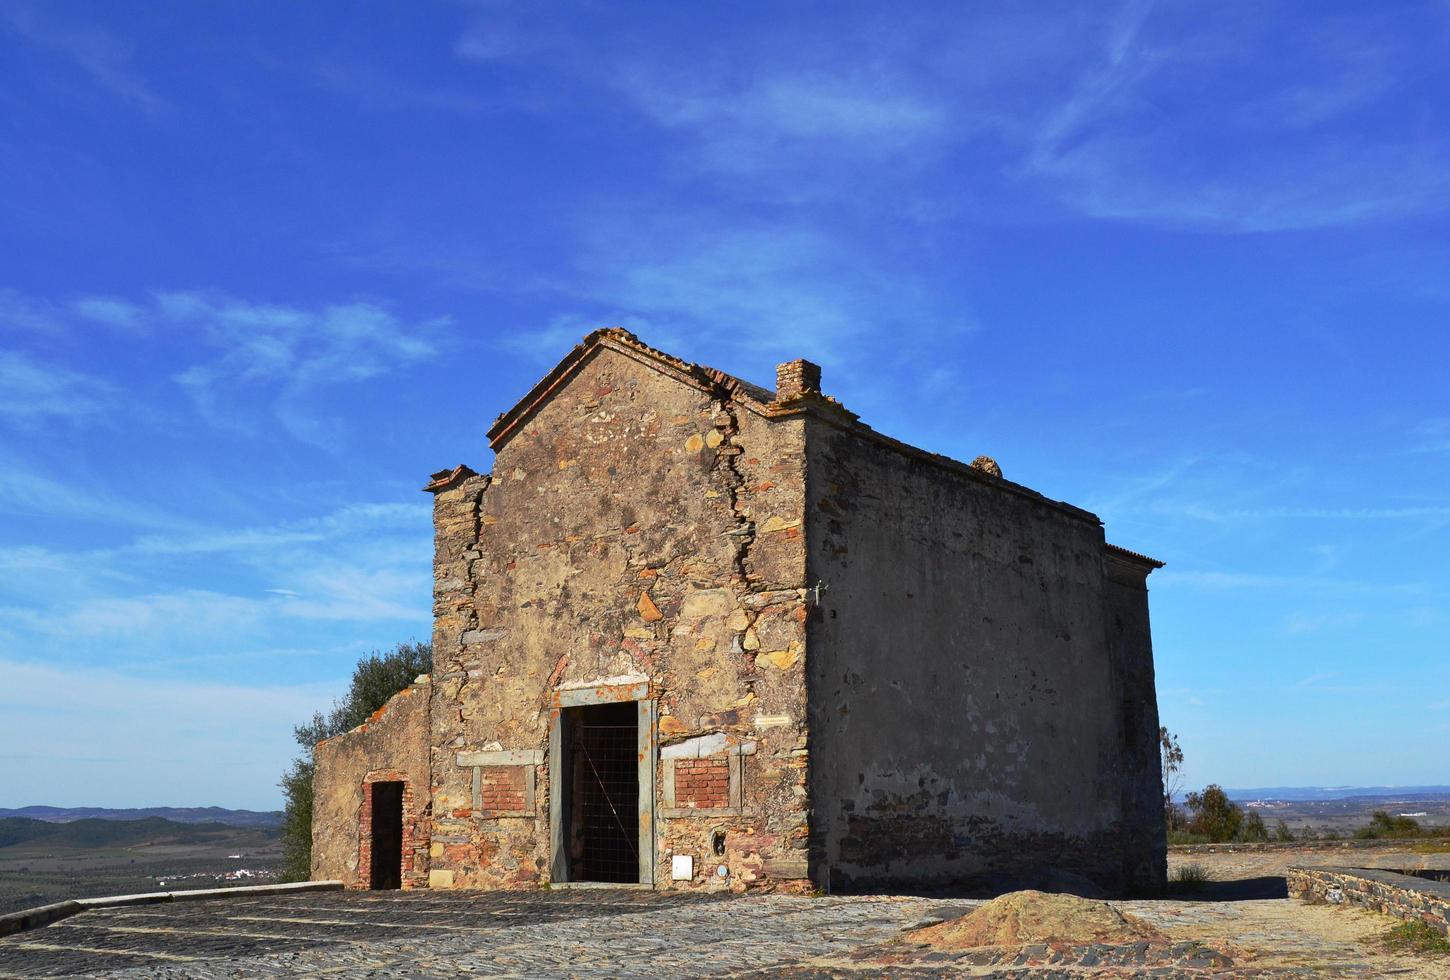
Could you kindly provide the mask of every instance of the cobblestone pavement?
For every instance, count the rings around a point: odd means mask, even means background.
[[[1167,944],[1051,946],[945,951],[913,944],[902,930],[920,922],[963,914],[977,903],[969,900],[899,897],[684,896],[622,890],[556,890],[524,893],[470,892],[319,893],[135,907],[91,912],[0,941],[0,977],[85,976],[210,979],[251,977],[640,977],[821,978],[986,976],[1047,978],[1096,977],[1450,977],[1446,964],[1377,953],[1362,940],[1388,927],[1390,920],[1359,910],[1309,906],[1292,900],[1123,902],[1121,907],[1154,923],[1171,937]]]
[[[172,904],[95,911],[0,941],[0,976],[93,976],[187,978],[302,976],[377,977],[659,977],[701,977],[777,967],[840,953],[886,939],[931,912],[965,911],[974,903],[916,898],[817,899],[777,896],[737,898],[591,889],[519,893],[473,892],[316,893],[293,896]]]

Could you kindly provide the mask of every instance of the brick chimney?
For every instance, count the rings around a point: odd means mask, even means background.
[[[820,366],[803,359],[799,359],[777,365],[775,401],[782,402],[810,394],[820,394],[821,370]]]

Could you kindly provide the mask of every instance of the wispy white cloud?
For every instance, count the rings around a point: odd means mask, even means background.
[[[91,24],[62,23],[52,9],[16,2],[0,6],[0,25],[7,26],[35,46],[54,52],[76,67],[94,83],[148,114],[157,114],[168,106],[135,66],[134,45]]]
[[[324,89],[368,109],[392,112],[424,110],[463,113],[474,113],[500,107],[497,100],[479,92],[454,89],[437,89],[419,85],[402,76],[385,74],[375,65],[356,64],[332,59],[318,62],[311,67],[310,76]]]
[[[37,335],[52,335],[64,331],[65,315],[52,304],[41,301],[12,289],[0,288],[0,334],[8,333],[14,335],[25,333]]]
[[[921,76],[919,63],[904,52],[877,51],[870,26],[847,16],[838,21],[844,35],[833,43],[807,32],[745,31],[733,37],[728,57],[712,45],[643,46],[619,17],[597,29],[612,34],[609,43],[600,43],[597,30],[578,17],[567,30],[554,18],[481,16],[454,47],[463,61],[517,71],[532,81],[546,71],[565,81],[564,90],[582,90],[631,111],[668,134],[666,157],[677,177],[728,178],[716,188],[728,194],[784,201],[843,200],[842,190],[879,182],[896,186],[937,159],[943,149],[996,122],[996,111],[969,113],[951,103],[961,94]],[[536,85],[517,85],[519,103],[532,111],[557,112],[564,103],[539,96]],[[836,44],[858,37],[849,60],[842,59]]]
[[[1295,612],[1286,617],[1281,627],[1281,632],[1287,635],[1305,635],[1327,633],[1339,633],[1354,629],[1363,623],[1365,617],[1364,613],[1357,611],[1344,611],[1327,613]]]
[[[579,258],[580,276],[558,288],[600,309],[597,315],[573,312],[554,320],[545,331],[549,341],[577,335],[580,325],[638,324],[646,339],[660,344],[698,335],[708,337],[712,349],[729,361],[744,354],[756,365],[803,355],[829,366],[864,368],[868,349],[906,357],[929,337],[938,348],[975,329],[975,321],[958,309],[940,310],[922,283],[893,272],[813,231],[795,226],[720,227],[701,217],[628,225],[598,216],[587,225],[609,231],[588,231]],[[700,345],[692,339],[684,349]]]
[[[713,45],[644,48],[627,25],[579,17],[565,27],[556,17],[481,15],[454,48],[461,59],[492,68],[568,80],[562,90],[622,101],[676,139],[665,148],[683,179],[716,178],[716,192],[789,203],[829,199],[834,207],[865,207],[926,222],[953,206],[944,190],[963,172],[988,189],[1027,191],[1024,211],[1035,219],[1042,193],[1086,217],[1215,231],[1248,232],[1341,226],[1450,208],[1450,137],[1426,124],[1422,98],[1406,86],[1415,66],[1434,63],[1438,52],[1373,10],[1327,15],[1311,24],[1267,8],[1209,10],[1127,0],[1112,8],[1051,5],[1025,13],[1009,6],[979,5],[952,18],[840,11],[830,41],[787,20],[766,31],[732,31],[726,54]],[[519,85],[529,108],[556,112],[560,106]],[[957,191],[991,211],[991,199],[960,185]]]
[[[553,316],[545,326],[534,329],[512,331],[500,341],[500,346],[540,363],[555,362],[590,333],[603,327],[621,327],[639,335],[655,346],[670,347],[675,338],[671,331],[640,316],[618,313],[602,313],[592,318],[578,313],[565,313]]]
[[[141,303],[114,296],[90,294],[61,305],[0,289],[0,329],[45,336],[54,343],[74,345],[86,327],[98,325],[145,343],[163,335],[171,342],[184,331],[185,343],[173,343],[169,354],[193,361],[173,377],[208,422],[242,431],[254,427],[257,402],[270,406],[276,419],[298,440],[335,449],[346,435],[341,421],[317,403],[316,394],[398,373],[433,359],[450,339],[452,322],[447,316],[407,322],[380,303],[364,300],[305,307],[255,302],[209,291],[160,291]],[[23,421],[51,417],[97,416],[119,393],[114,383],[48,363],[18,349],[0,351],[0,420]]]
[[[217,425],[246,429],[252,422],[248,407],[261,396],[269,398],[276,418],[296,439],[326,448],[337,448],[345,436],[339,421],[311,402],[312,394],[322,389],[370,381],[433,359],[451,323],[446,317],[407,323],[379,304],[365,301],[329,305],[314,309],[252,302],[205,292],[164,292],[155,295],[154,314],[163,321],[188,327],[216,354],[179,372],[175,378],[207,419]]]
[[[171,678],[139,677],[96,666],[81,670],[9,657],[0,660],[0,757],[9,776],[3,792],[5,805],[33,804],[138,806],[161,805],[281,806],[276,781],[297,749],[290,736],[291,728],[341,692],[342,680],[302,685],[189,682]],[[48,726],[45,739],[33,737],[38,724]],[[56,696],[37,700],[36,691],[54,692]],[[177,770],[189,773],[185,782],[174,778]],[[54,778],[59,770],[68,775],[62,783]]]
[[[374,535],[400,531],[409,532],[428,527],[432,510],[427,504],[372,503],[349,505],[325,515],[262,527],[225,531],[204,531],[182,534],[148,535],[138,538],[129,549],[144,554],[195,554],[218,553],[243,554],[348,538],[355,535]]]
[[[138,305],[112,297],[85,297],[72,302],[71,309],[79,316],[90,321],[131,333],[140,333],[147,329],[148,319],[146,310]]]
[[[1450,418],[1434,418],[1427,419],[1415,426],[1412,436],[1413,443],[1411,453],[1450,453]]]
[[[1450,506],[1356,507],[1297,507],[1225,508],[1202,502],[1155,501],[1150,505],[1154,513],[1214,522],[1266,520],[1387,521],[1450,517]]]
[[[0,450],[0,513],[15,515],[44,515],[128,527],[175,528],[185,523],[153,505],[132,501],[100,487],[81,484],[72,475],[44,471],[19,456]]]
[[[1080,80],[1066,99],[1045,115],[1030,146],[1028,172],[1056,186],[1064,201],[1089,216],[1227,231],[1270,231],[1337,226],[1442,210],[1450,205],[1450,140],[1419,127],[1385,128],[1382,123],[1405,103],[1399,88],[1409,53],[1378,37],[1373,16],[1352,20],[1327,18],[1306,31],[1295,29],[1293,48],[1286,52],[1282,35],[1265,16],[1197,21],[1193,33],[1184,35],[1182,18],[1143,2],[1127,4],[1120,29],[1102,43],[1099,65]],[[1250,55],[1264,56],[1271,70],[1248,89],[1235,82]]]
[[[1340,675],[1338,671],[1323,671],[1306,676],[1290,684],[1288,689],[1295,690],[1301,690],[1323,685],[1325,681],[1331,680]]]
[[[99,414],[112,400],[116,390],[109,384],[90,376],[53,364],[47,364],[17,350],[0,350],[0,421],[22,424],[34,424],[45,419],[76,419]]]
[[[192,663],[201,651],[216,662],[250,655],[247,651],[293,643],[333,623],[344,631],[328,635],[332,646],[339,636],[356,635],[426,632],[431,599],[429,556],[430,508],[419,504],[370,503],[346,506],[318,517],[234,530],[177,527],[109,548],[69,551],[32,545],[0,550],[0,604],[0,632],[5,649],[52,660],[102,652],[110,663],[143,663],[153,669],[179,656]]]
[[[1188,455],[1166,463],[1149,473],[1121,475],[1116,473],[1110,477],[1117,485],[1107,489],[1102,493],[1084,501],[1084,506],[1106,518],[1132,508],[1140,508],[1144,500],[1180,482],[1197,467],[1201,460],[1198,455]]]
[[[912,89],[903,80],[872,72],[860,74],[780,72],[762,75],[750,72],[732,83],[703,78],[687,69],[665,78],[627,67],[613,77],[614,84],[648,117],[667,128],[688,131],[699,143],[703,166],[727,172],[771,171],[786,165],[809,165],[819,171],[830,165],[823,153],[843,153],[885,161],[895,158],[908,148],[918,148],[962,135],[959,119],[954,135],[943,107]]]
[[[1339,550],[1335,545],[1323,544],[1310,547],[1310,551],[1315,557],[1314,574],[1327,574],[1339,565]]]
[[[1156,589],[1191,588],[1218,591],[1286,591],[1301,590],[1329,595],[1387,595],[1416,596],[1432,593],[1434,588],[1426,582],[1412,581],[1382,583],[1331,578],[1307,574],[1281,574],[1219,570],[1187,570],[1170,567],[1154,574],[1153,581]]]
[[[44,611],[12,609],[0,616],[0,621],[23,627],[31,634],[71,641],[124,637],[129,644],[141,639],[190,645],[217,634],[233,636],[253,630],[262,614],[263,602],[199,589],[184,589],[176,592],[147,594],[133,597],[106,597],[89,599],[63,607]]]

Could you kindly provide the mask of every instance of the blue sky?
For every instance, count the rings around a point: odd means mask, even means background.
[[[880,430],[961,459],[991,453],[1010,478],[1100,513],[1112,540],[1169,562],[1151,581],[1161,716],[1183,739],[1190,785],[1450,783],[1450,560],[1450,4],[1429,3],[672,4],[0,3],[0,716],[1,804],[278,806],[277,776],[292,753],[289,726],[340,693],[358,655],[429,631],[431,534],[425,475],[458,462],[488,468],[484,429],[587,330],[611,322],[679,355],[769,383],[774,363],[803,355],[824,365],[825,387]]]

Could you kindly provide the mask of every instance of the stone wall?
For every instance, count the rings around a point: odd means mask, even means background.
[[[461,887],[527,887],[550,881],[549,728],[562,689],[644,682],[657,705],[660,754],[677,745],[702,746],[740,761],[740,805],[693,807],[663,798],[674,767],[661,759],[656,804],[656,882],[663,887],[737,887],[805,875],[805,619],[803,507],[803,422],[769,419],[723,378],[640,354],[631,344],[607,341],[591,348],[568,373],[545,379],[540,397],[493,438],[496,458],[491,478],[461,468],[435,481],[436,578],[431,753],[433,803],[432,882]],[[522,753],[537,784],[531,813],[475,812],[472,768],[459,762],[485,752]],[[671,856],[694,856],[694,879],[670,882]]]
[[[1309,901],[1356,905],[1409,921],[1425,922],[1443,934],[1450,935],[1450,884],[1377,869],[1333,868],[1309,868],[1295,867],[1287,872],[1288,889],[1291,896]]]
[[[1340,839],[1246,842],[1230,842],[1170,845],[1169,850],[1176,854],[1255,853],[1283,851],[1370,850],[1400,850],[1410,846],[1423,846],[1436,849],[1450,849],[1450,838],[1437,838],[1395,839]]]
[[[383,781],[404,782],[403,836],[404,840],[402,884],[406,889],[427,884],[430,835],[428,723],[429,684],[420,682],[398,693],[362,726],[318,744],[314,754],[315,764],[311,879],[318,880],[337,879],[352,888],[368,888],[370,881],[371,783]]]
[[[1096,517],[991,475],[824,418],[811,421],[806,524],[811,559],[807,578],[822,589],[809,626],[814,859],[819,882],[835,890],[948,884],[986,875],[1021,875],[1029,883],[1052,871],[1083,875],[1114,891],[1129,886],[1127,845],[1152,849],[1145,877],[1163,878],[1162,836],[1127,833],[1124,798],[1144,791],[1149,753],[1142,729],[1153,723],[1152,770],[1157,778],[1156,709],[1125,713],[1125,697],[1151,698],[1151,655],[1142,636],[1110,651],[1104,534]],[[1140,664],[1135,678],[1122,674],[1130,649]]]

